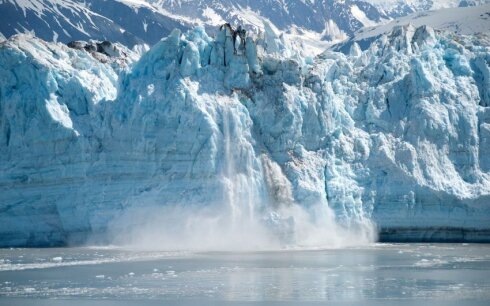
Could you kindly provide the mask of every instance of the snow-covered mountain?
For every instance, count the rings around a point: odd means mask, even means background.
[[[207,235],[220,235],[212,241],[255,241],[247,238],[258,236],[281,245],[319,246],[373,240],[373,221],[385,238],[426,240],[466,239],[472,241],[490,240],[490,47],[488,34],[467,36],[435,31],[429,27],[398,26],[388,35],[377,40],[364,53],[354,44],[348,55],[329,51],[314,59],[299,56],[270,27],[258,37],[242,37],[233,44],[232,33],[226,26],[212,39],[201,26],[183,34],[177,29],[140,57],[123,46],[105,43],[70,45],[50,43],[28,35],[17,35],[0,44],[0,239],[0,246],[64,244],[107,232],[126,239],[146,237],[175,241],[206,241]]]
[[[465,7],[472,6],[476,6],[484,4],[489,2],[486,0],[365,0],[380,9],[386,12],[391,12],[405,8],[400,11],[401,16],[406,14],[405,10],[409,10],[413,12],[420,11],[430,10],[434,10],[446,8]]]
[[[144,43],[153,44],[175,28],[184,29],[190,28],[193,24],[182,18],[175,18],[163,10],[158,10],[148,5],[140,5],[135,1],[136,5],[131,5],[130,1],[123,2],[114,0],[81,1],[77,0],[0,0],[0,31],[4,36],[9,37],[17,33],[33,32],[38,37],[48,41],[58,41],[66,43],[76,40],[86,40],[91,39],[108,40],[122,43],[128,46]]]
[[[449,8],[431,11],[420,12],[396,19],[386,24],[363,28],[358,31],[349,39],[331,47],[332,50],[338,50],[348,53],[353,43],[357,43],[362,49],[368,48],[371,43],[383,35],[387,35],[392,32],[393,28],[403,25],[410,25],[419,26],[426,25],[438,30],[451,32],[456,34],[475,35],[490,33],[490,3],[478,6],[453,8]]]
[[[185,30],[199,24],[205,26],[208,32],[215,33],[219,25],[229,22],[236,26],[240,24],[251,30],[263,30],[263,20],[267,19],[275,27],[294,36],[308,40],[341,40],[363,27],[385,22],[395,17],[404,16],[414,12],[437,8],[479,3],[488,0],[453,0],[449,1],[419,0],[392,1],[388,0],[326,0],[322,1],[302,0],[185,0],[0,0],[0,31],[4,36],[9,37],[14,34],[29,31],[35,32],[36,36],[47,41],[60,41],[66,43],[70,41],[94,39],[116,41],[131,47],[139,43],[155,44],[162,36],[168,35],[173,28]]]

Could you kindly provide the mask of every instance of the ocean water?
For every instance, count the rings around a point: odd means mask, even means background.
[[[231,252],[170,252],[91,247],[75,248],[26,249],[0,249],[0,305],[243,305],[475,305],[490,305],[490,245],[480,244],[374,244],[365,247],[321,250],[297,250],[235,253]]]

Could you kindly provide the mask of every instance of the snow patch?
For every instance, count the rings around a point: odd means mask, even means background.
[[[356,5],[352,5],[351,8],[351,12],[353,16],[365,26],[372,26],[376,25],[376,22],[369,19],[361,9]]]

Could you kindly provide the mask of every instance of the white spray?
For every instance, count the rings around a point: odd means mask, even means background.
[[[117,244],[127,244],[139,248],[167,250],[229,250],[237,251],[291,249],[307,248],[311,249],[340,247],[368,243],[374,238],[371,225],[354,231],[344,228],[336,223],[334,214],[325,202],[303,208],[295,202],[291,184],[279,165],[266,154],[257,155],[251,142],[252,137],[245,132],[250,130],[250,124],[245,117],[240,117],[241,112],[233,108],[243,107],[233,99],[221,104],[219,116],[220,121],[222,159],[217,179],[222,183],[222,197],[215,203],[167,205],[139,206],[125,212],[123,216],[115,221],[112,227],[113,241]]]

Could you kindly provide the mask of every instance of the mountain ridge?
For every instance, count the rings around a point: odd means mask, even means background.
[[[349,0],[305,1],[301,0],[279,1],[251,1],[247,0],[205,1],[145,0],[34,0],[30,1],[20,0],[1,0],[0,5],[0,16],[3,20],[0,26],[0,31],[6,37],[26,31],[34,31],[37,36],[47,41],[60,41],[66,43],[70,41],[94,39],[119,42],[130,47],[144,43],[153,45],[163,36],[167,35],[175,28],[187,30],[197,25],[204,26],[209,33],[216,33],[216,26],[229,22],[235,26],[240,24],[253,31],[263,30],[263,19],[267,20],[280,30],[285,32],[296,31],[310,35],[317,40],[334,40],[344,39],[363,27],[386,21],[399,16],[404,16],[419,10],[425,10],[434,7],[433,1],[426,1],[424,5],[410,4],[397,9],[396,13],[388,10],[393,4],[380,6],[359,0]],[[470,4],[480,4],[479,1]]]

